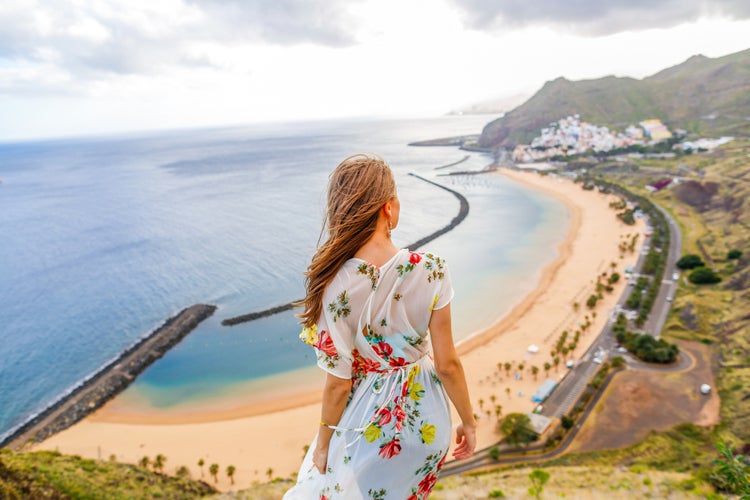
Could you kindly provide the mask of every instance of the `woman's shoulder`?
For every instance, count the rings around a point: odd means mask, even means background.
[[[397,264],[396,269],[401,277],[422,275],[426,275],[428,282],[443,280],[448,266],[444,258],[430,251],[414,251],[406,249],[406,251]]]

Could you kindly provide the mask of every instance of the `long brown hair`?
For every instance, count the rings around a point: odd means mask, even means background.
[[[321,240],[327,229],[328,238],[317,250],[305,274],[306,298],[296,305],[304,306],[304,311],[298,315],[303,326],[310,327],[316,323],[322,311],[323,293],[338,271],[346,261],[354,256],[358,249],[368,241],[375,232],[379,212],[385,203],[393,199],[396,195],[395,180],[388,164],[379,156],[372,154],[355,154],[342,161],[330,175],[328,187],[326,216],[321,232]]]

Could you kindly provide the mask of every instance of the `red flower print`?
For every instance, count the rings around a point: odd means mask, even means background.
[[[389,459],[397,455],[401,452],[401,447],[400,442],[398,438],[394,438],[393,440],[386,443],[382,445],[378,453],[385,459]]]
[[[378,420],[377,425],[381,427],[387,425],[391,421],[392,417],[390,411],[386,408],[381,408],[377,414]]]
[[[328,497],[326,495],[322,494],[321,493],[320,500],[328,500]]]
[[[402,427],[402,421],[406,418],[406,414],[403,410],[400,405],[394,407],[391,413],[392,417],[396,419],[396,423],[395,427],[397,431],[400,431]]]
[[[437,465],[437,470],[440,471],[446,459],[447,455],[447,453],[446,453]]]
[[[353,358],[352,365],[352,371],[353,373],[362,375],[369,372],[376,372],[380,371],[380,365],[379,363],[368,358],[362,356],[357,349],[353,349],[352,354]]]
[[[404,397],[407,395],[408,391],[408,381],[405,381],[402,386],[401,396]]]
[[[426,494],[430,493],[436,483],[438,479],[437,475],[431,472],[419,483],[418,493],[422,494]]]
[[[406,499],[409,500],[418,500],[420,499],[416,496],[418,495],[413,494],[411,495]]]
[[[318,343],[315,343],[314,347],[320,350],[330,357],[334,357],[337,355],[337,351],[335,347],[331,336],[329,332],[325,330],[321,330],[319,333]]]
[[[420,254],[415,252],[414,253],[410,253],[409,261],[412,265],[416,265],[420,262],[422,258]]]
[[[384,358],[388,358],[392,354],[393,350],[391,346],[386,342],[380,341],[372,347],[378,355]]]
[[[404,357],[391,357],[389,360],[389,365],[392,367],[398,367],[405,366],[407,363]]]

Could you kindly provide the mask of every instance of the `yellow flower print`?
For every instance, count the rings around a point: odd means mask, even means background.
[[[436,433],[436,426],[431,424],[425,424],[420,428],[420,433],[422,442],[426,444],[430,444],[434,441]]]
[[[423,397],[425,392],[422,384],[418,382],[414,382],[411,386],[409,390],[409,396],[412,400],[417,401]]]
[[[315,324],[310,327],[307,327],[302,330],[299,337],[303,342],[309,345],[314,345],[318,342],[317,325]]]
[[[431,311],[433,311],[435,306],[437,303],[439,298],[438,294],[435,294],[435,296],[433,298],[432,304],[429,309]]]
[[[407,381],[407,388],[411,388],[417,375],[418,375],[420,371],[420,367],[417,364],[413,365],[408,374]]]
[[[365,429],[363,433],[365,438],[367,442],[371,443],[380,438],[382,431],[380,428],[372,423],[370,423]]]

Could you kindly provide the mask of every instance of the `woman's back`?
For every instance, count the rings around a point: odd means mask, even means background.
[[[312,464],[312,454],[305,458],[297,487],[289,492],[287,498],[404,498],[404,491],[421,498],[428,494],[437,479],[437,472],[448,450],[451,428],[447,399],[428,355],[430,348],[427,329],[432,310],[447,305],[453,294],[445,262],[437,256],[401,250],[380,268],[357,258],[348,260],[327,288],[324,297],[324,312],[314,333],[308,330],[303,339],[315,347],[319,366],[337,377],[352,377],[353,383],[351,398],[330,442],[326,475],[320,475]]]

